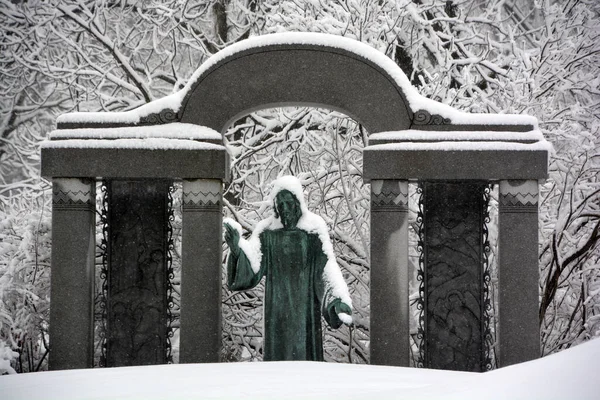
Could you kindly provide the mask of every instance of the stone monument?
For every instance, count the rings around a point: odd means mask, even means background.
[[[124,113],[69,113],[58,118],[58,128],[41,147],[42,175],[53,180],[53,232],[50,335],[50,369],[92,367],[96,181],[110,182],[112,215],[108,218],[110,264],[107,326],[118,330],[108,335],[114,365],[164,362],[164,322],[165,260],[169,257],[159,233],[141,237],[139,228],[153,225],[158,232],[165,219],[161,210],[151,220],[139,217],[142,204],[147,201],[163,210],[169,195],[162,182],[183,181],[183,212],[180,362],[217,362],[221,340],[220,309],[222,225],[222,183],[228,179],[228,158],[221,136],[235,120],[256,110],[281,106],[314,106],[340,111],[358,121],[370,134],[363,156],[363,179],[371,185],[370,286],[370,348],[372,364],[409,366],[409,340],[408,183],[420,185],[422,209],[421,331],[421,366],[476,371],[488,369],[484,354],[487,340],[485,282],[485,215],[481,200],[491,184],[499,188],[499,318],[497,345],[500,367],[539,357],[537,230],[538,181],[547,178],[548,146],[532,116],[468,114],[422,97],[395,63],[377,50],[348,38],[316,33],[283,33],[247,39],[226,48],[205,62],[181,91]],[[131,358],[119,350],[138,323],[149,328],[127,346],[156,349],[156,354]],[[138,320],[131,313],[142,298],[150,319]],[[129,236],[119,239],[115,228]],[[134,206],[126,199],[139,199]]]

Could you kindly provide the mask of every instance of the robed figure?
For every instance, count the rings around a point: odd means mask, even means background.
[[[241,226],[230,219],[225,224],[225,238],[230,250],[227,262],[227,282],[230,290],[246,290],[255,287],[265,276],[264,323],[264,360],[302,360],[323,361],[321,315],[333,329],[339,328],[343,323],[352,324],[352,306],[347,286],[335,258],[324,219],[307,210],[301,184],[297,178],[288,176],[275,180],[271,193],[274,215],[259,222],[249,240],[241,239]]]

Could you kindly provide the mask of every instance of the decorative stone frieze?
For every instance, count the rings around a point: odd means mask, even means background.
[[[59,210],[75,210],[79,209],[84,210],[92,210],[95,206],[95,180],[85,179],[71,178],[69,179],[62,179],[56,180],[52,190],[52,204],[54,209]]]
[[[533,213],[538,211],[538,185],[536,180],[505,180],[500,183],[499,207],[501,212]]]
[[[405,181],[391,180],[375,180],[371,182],[371,202],[372,212],[408,212],[408,186]]]
[[[221,210],[222,206],[221,183],[215,180],[194,180],[192,181],[186,181],[183,191],[183,205],[184,211],[212,211],[217,212]]]

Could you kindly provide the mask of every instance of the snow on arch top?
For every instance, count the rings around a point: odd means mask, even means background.
[[[521,115],[473,114],[458,111],[449,106],[426,98],[418,93],[395,62],[371,46],[346,37],[317,33],[288,32],[252,37],[227,47],[206,60],[190,78],[185,87],[176,93],[143,105],[130,111],[107,113],[74,113],[58,116],[59,127],[149,125],[179,121],[208,126],[218,131],[224,131],[233,120],[255,110],[276,106],[297,105],[321,106],[341,111],[358,120],[372,133],[405,129],[440,130],[480,130],[527,131],[537,128],[537,120],[533,117]],[[304,93],[292,92],[295,74],[300,74],[299,84],[311,86],[303,77],[313,77],[317,79],[340,79],[329,87],[323,87],[322,82],[314,82],[314,87]],[[277,97],[258,99],[251,97],[267,84],[278,85]],[[381,120],[381,116],[375,115],[370,119],[369,115],[381,108],[390,121],[387,125],[374,122]],[[236,102],[228,116],[209,118],[221,109]],[[300,62],[311,50],[321,52],[309,63]],[[256,66],[255,73],[236,80],[230,73],[249,73],[252,65]],[[392,108],[384,109],[390,100],[391,90],[398,92]],[[335,65],[334,53],[344,58],[346,63]],[[378,71],[369,75],[369,80],[365,82],[364,73],[368,68]],[[339,68],[356,67],[354,73]],[[345,78],[345,87],[334,93]],[[364,110],[355,110],[358,103],[363,104]],[[353,95],[351,90],[360,90],[361,86],[366,89]],[[279,81],[269,83],[281,75],[286,75]],[[353,96],[357,97],[355,104],[348,104]],[[380,87],[372,80],[381,79]],[[346,61],[354,58],[354,64]],[[210,84],[211,77],[217,83]],[[388,89],[382,81],[387,80]],[[388,98],[384,92],[389,89]],[[260,64],[261,56],[265,63]],[[267,54],[273,58],[265,59]],[[240,63],[245,57],[247,62]]]

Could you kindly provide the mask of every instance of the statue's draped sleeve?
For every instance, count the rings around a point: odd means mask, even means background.
[[[314,235],[315,245],[313,246],[315,253],[313,256],[315,260],[314,286],[316,290],[316,294],[321,305],[322,313],[326,321],[332,329],[337,329],[342,325],[342,321],[339,318],[335,310],[336,305],[340,304],[342,300],[332,295],[333,289],[330,282],[327,281],[324,272],[328,259],[322,248],[322,243],[318,236]]]
[[[259,283],[265,272],[265,265],[263,261],[258,272],[254,272],[249,259],[241,248],[237,256],[232,252],[230,252],[227,262],[227,283],[230,290],[245,290],[253,288]]]
[[[323,312],[325,319],[330,326],[334,329],[338,329],[343,323],[335,310],[336,303],[337,304],[343,303],[339,298],[335,298],[329,303],[325,305]]]

